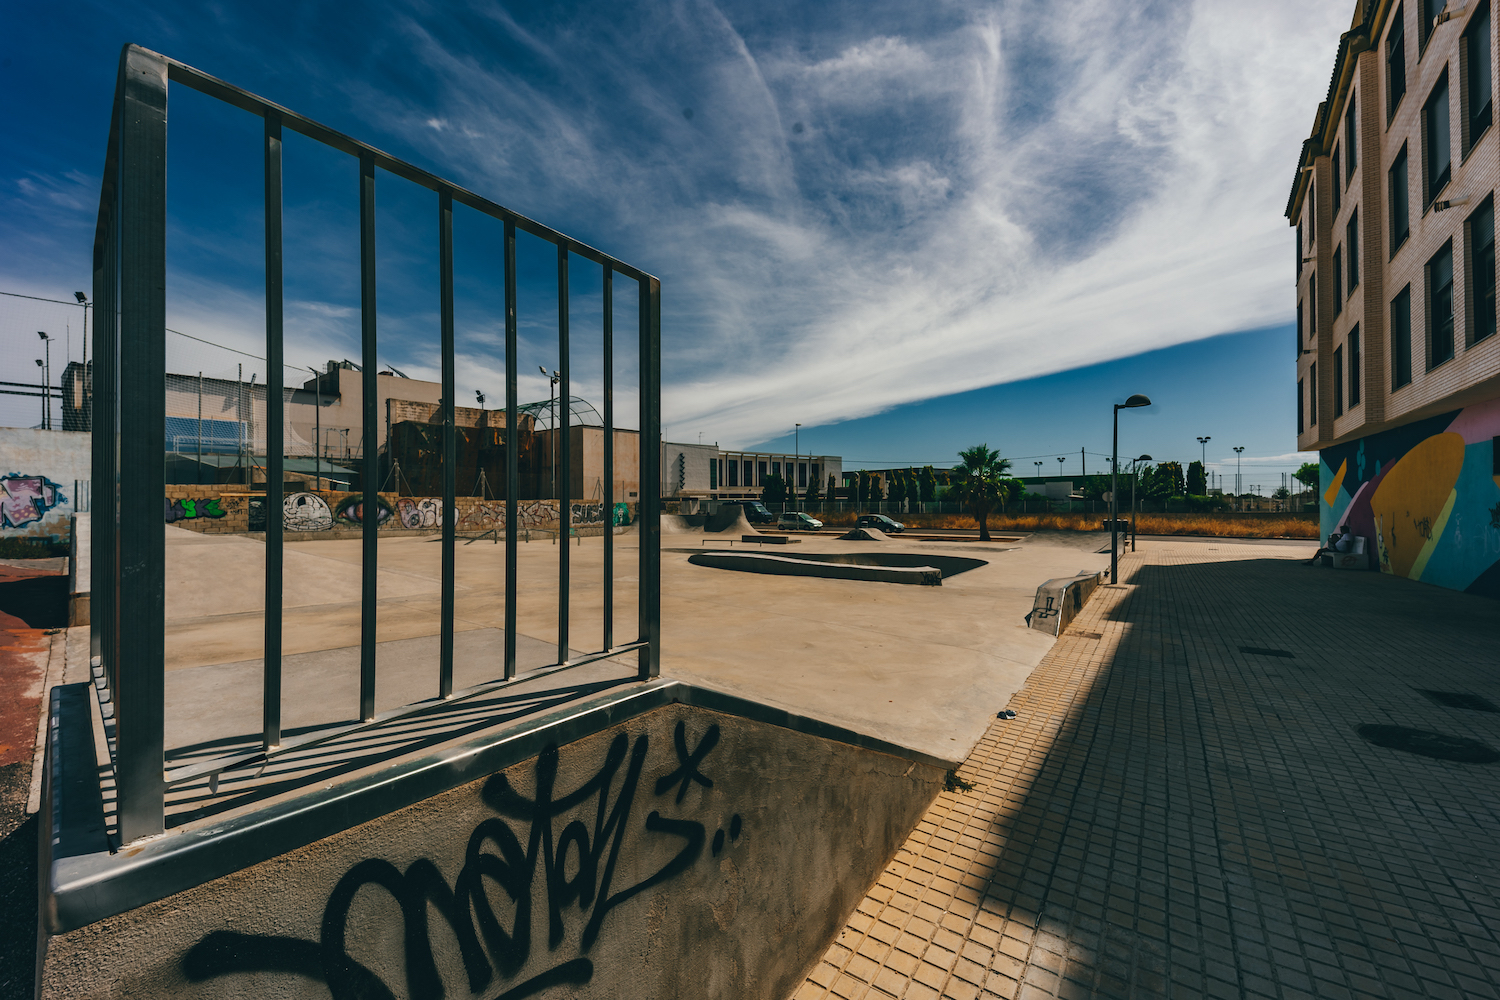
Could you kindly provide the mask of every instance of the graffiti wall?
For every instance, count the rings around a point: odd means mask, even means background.
[[[71,536],[71,517],[76,507],[75,483],[82,488],[85,501],[88,497],[91,472],[90,436],[86,433],[18,428],[0,428],[0,505],[0,538],[66,545]]]
[[[1324,538],[1339,526],[1348,523],[1356,534],[1369,538],[1381,571],[1445,587],[1500,598],[1500,398],[1444,414],[1321,452],[1321,530]]]
[[[202,532],[221,533],[261,532],[267,530],[264,494],[225,491],[222,486],[167,486],[164,502],[165,523]],[[282,507],[283,526],[287,532],[318,532],[341,529],[362,529],[365,517],[363,493],[309,492],[286,493]],[[407,497],[385,494],[377,496],[377,523],[381,529],[435,531],[442,528],[442,502],[440,498]],[[460,533],[482,533],[506,528],[506,501],[459,496],[455,501],[455,529]],[[611,508],[599,503],[573,502],[569,509],[571,524],[582,527],[602,527],[607,519],[616,526],[630,524],[634,516],[632,504],[618,503]],[[555,530],[559,521],[557,500],[518,501],[518,528]]]
[[[942,786],[941,769],[735,717],[674,705],[560,748],[549,747],[527,762],[225,878],[57,937],[48,943],[42,995],[75,997],[293,998],[584,997],[654,1000],[666,997],[784,998],[795,989]]]

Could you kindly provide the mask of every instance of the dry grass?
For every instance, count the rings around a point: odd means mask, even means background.
[[[1154,535],[1188,535],[1255,538],[1298,538],[1315,539],[1319,537],[1319,523],[1315,520],[1291,516],[1267,518],[1219,516],[1211,514],[1138,514],[1136,520],[1138,533]],[[1052,530],[1099,531],[1106,521],[1106,515],[1095,513],[1049,513],[1044,514],[993,515],[987,520],[990,531],[1021,531]],[[970,515],[950,514],[946,515],[907,515],[904,520],[912,530],[943,528],[977,530],[978,522]],[[858,515],[852,512],[840,514],[816,515],[829,526],[852,526]]]

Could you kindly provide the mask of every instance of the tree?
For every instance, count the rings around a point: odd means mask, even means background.
[[[929,465],[923,468],[920,486],[920,494],[921,502],[927,503],[936,502],[937,483],[933,467]]]
[[[1309,462],[1302,465],[1292,476],[1301,483],[1310,491],[1316,491],[1319,487],[1320,480],[1319,473],[1319,463]]]
[[[870,501],[877,504],[883,501],[885,496],[882,486],[882,481],[880,476],[873,474],[870,478],[869,497]]]
[[[1156,472],[1159,478],[1160,486],[1164,491],[1159,495],[1165,497],[1176,497],[1185,495],[1185,486],[1183,470],[1179,462],[1161,462],[1156,468]]]
[[[858,474],[858,478],[856,488],[856,502],[861,508],[867,504],[869,497],[869,492],[870,478],[867,471],[861,470]]]
[[[1002,504],[1009,493],[1009,488],[1003,481],[1011,466],[1011,461],[1002,458],[998,450],[990,450],[986,443],[960,451],[961,464],[953,467],[950,494],[960,502],[966,504],[979,522],[981,542],[991,540],[986,519],[995,506]]]
[[[1186,478],[1186,491],[1188,495],[1199,496],[1207,495],[1206,472],[1202,461],[1192,461],[1189,466]]]
[[[817,502],[821,499],[819,489],[819,481],[817,476],[809,476],[807,484],[803,496],[803,501],[808,504]]]
[[[889,475],[889,500],[899,504],[906,498],[906,486],[902,472],[894,469]]]
[[[778,474],[772,473],[765,478],[761,498],[764,503],[772,505],[781,505],[787,503],[788,493],[786,481]]]
[[[837,488],[835,476],[830,474],[828,478],[827,487],[826,499],[830,501],[836,501],[838,498]]]

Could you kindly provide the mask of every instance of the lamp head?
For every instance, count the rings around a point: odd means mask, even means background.
[[[1126,408],[1134,408],[1152,405],[1152,401],[1146,396],[1142,394],[1132,394],[1121,407]]]
[[[1136,459],[1136,461],[1152,461],[1153,459],[1151,455],[1147,454],[1143,454]]]
[[[539,365],[539,369],[544,376],[548,374],[548,370],[543,366]]]
[[[35,361],[36,365],[40,367],[44,367],[44,361],[41,359],[36,359]]]
[[[75,291],[74,295],[77,301],[81,304],[86,304],[87,300],[87,297],[83,291]]]
[[[37,331],[38,335],[41,340],[45,341],[50,339],[48,334],[43,331]]]

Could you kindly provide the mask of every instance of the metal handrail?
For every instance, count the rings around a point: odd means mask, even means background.
[[[557,247],[559,393],[570,399],[568,283],[571,258],[584,258],[603,268],[604,430],[614,440],[612,289],[615,274],[639,284],[639,388],[641,441],[660,438],[660,281],[648,273],[387,153],[168,57],[128,44],[120,59],[94,244],[94,300],[97,305],[93,473],[108,504],[92,533],[93,639],[117,725],[113,749],[120,841],[127,843],[163,832],[166,788],[328,741],[572,667],[635,651],[641,680],[658,676],[660,661],[660,457],[654,448],[640,448],[637,638],[618,644],[613,636],[613,531],[604,532],[603,632],[600,649],[574,655],[569,640],[569,550],[559,547],[556,663],[522,674],[517,672],[518,449],[516,231],[531,233]],[[265,429],[266,509],[278,511],[284,499],[285,415],[283,350],[282,133],[287,128],[358,159],[364,441],[376,438],[375,188],[377,167],[436,193],[439,260],[443,509],[454,511],[456,449],[453,254],[453,204],[461,203],[503,223],[506,375],[506,532],[503,678],[454,692],[456,518],[443,517],[437,697],[383,712],[375,712],[378,523],[373,517],[363,524],[359,721],[288,740],[281,735],[283,520],[267,517],[261,748],[165,770],[165,546],[160,495],[165,473],[165,345],[167,108],[169,83],[178,83],[261,117],[264,122],[266,346]],[[366,510],[378,507],[379,449],[367,447],[356,461]],[[561,407],[560,498],[571,498],[570,409]],[[613,447],[605,448],[605,506],[614,504]],[[559,503],[559,533],[570,531],[570,504]]]

